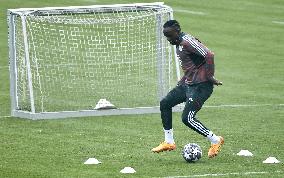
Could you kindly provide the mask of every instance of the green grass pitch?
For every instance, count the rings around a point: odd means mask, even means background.
[[[163,133],[159,114],[79,118],[35,121],[10,117],[9,78],[6,12],[7,8],[62,6],[69,6],[103,4],[131,3],[135,1],[119,0],[59,0],[55,1],[47,0],[32,0],[24,2],[20,0],[0,0],[0,138],[0,177],[23,178],[103,177],[202,177],[284,177],[284,89],[284,49],[284,2],[280,0],[196,0],[164,1],[174,9],[174,17],[181,22],[183,31],[191,33],[202,41],[215,52],[216,70],[216,77],[222,81],[224,85],[216,88],[210,99],[206,102],[205,106],[223,106],[221,107],[204,107],[198,114],[199,119],[217,134],[224,136],[225,144],[220,154],[212,160],[206,157],[209,142],[182,124],[179,113],[174,113],[174,132],[178,150],[157,154],[151,153],[150,149],[163,140]],[[182,146],[190,142],[198,143],[202,147],[204,155],[200,161],[194,164],[186,164],[181,155]],[[103,163],[99,165],[83,165],[84,161],[91,157],[95,157]],[[265,164],[261,163],[269,156],[273,156],[280,160],[281,164]],[[132,167],[138,172],[130,175],[120,174],[120,170],[128,166]],[[254,157],[240,157],[236,155],[242,149],[250,150]],[[146,0],[142,2],[153,2]]]

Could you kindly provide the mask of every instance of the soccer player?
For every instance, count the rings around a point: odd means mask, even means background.
[[[166,97],[161,100],[160,104],[161,118],[165,136],[165,140],[158,146],[152,149],[152,151],[158,153],[164,151],[170,151],[176,148],[173,135],[172,120],[172,107],[183,102],[186,102],[182,115],[182,122],[187,126],[208,139],[211,143],[208,153],[208,157],[211,158],[215,157],[224,143],[223,137],[216,135],[199,121],[197,120],[196,115],[201,108],[205,101],[209,98],[213,91],[213,85],[222,85],[222,82],[218,81],[214,76],[214,53],[210,50],[196,38],[188,34],[182,32],[178,21],[174,20],[168,20],[163,26],[163,31],[164,35],[171,44],[176,46],[176,52],[181,64],[184,75],[178,83],[176,87],[169,92]]]

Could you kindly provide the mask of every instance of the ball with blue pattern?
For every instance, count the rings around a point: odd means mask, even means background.
[[[200,146],[198,144],[194,143],[190,143],[186,145],[185,145],[182,151],[182,155],[185,160],[190,163],[192,163],[198,161],[202,156],[202,150]]]

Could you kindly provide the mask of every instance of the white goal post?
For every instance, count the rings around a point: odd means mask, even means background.
[[[161,2],[150,3],[83,6],[32,8],[8,9],[7,14],[8,19],[9,45],[10,77],[11,116],[33,119],[45,119],[75,117],[107,115],[155,113],[159,112],[159,102],[175,84],[180,75],[178,63],[174,53],[174,49],[163,36],[162,29],[164,23],[168,20],[173,18],[173,9]],[[115,106],[115,108],[105,109],[94,109],[100,99],[105,99]],[[177,106],[174,111],[181,110]]]

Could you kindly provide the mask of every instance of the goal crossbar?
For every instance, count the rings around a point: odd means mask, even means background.
[[[123,4],[104,5],[100,5],[82,6],[77,6],[59,7],[52,7],[34,8],[22,8],[12,9],[8,9],[8,13],[23,14],[21,13],[27,14],[39,11],[46,12],[53,10],[61,10],[68,11],[80,10],[85,11],[89,9],[100,9],[119,8],[136,7],[141,7],[156,8],[160,6],[166,7],[166,5],[164,5],[164,2],[154,2],[152,3],[141,3]],[[167,7],[171,8],[168,6],[167,6]]]

